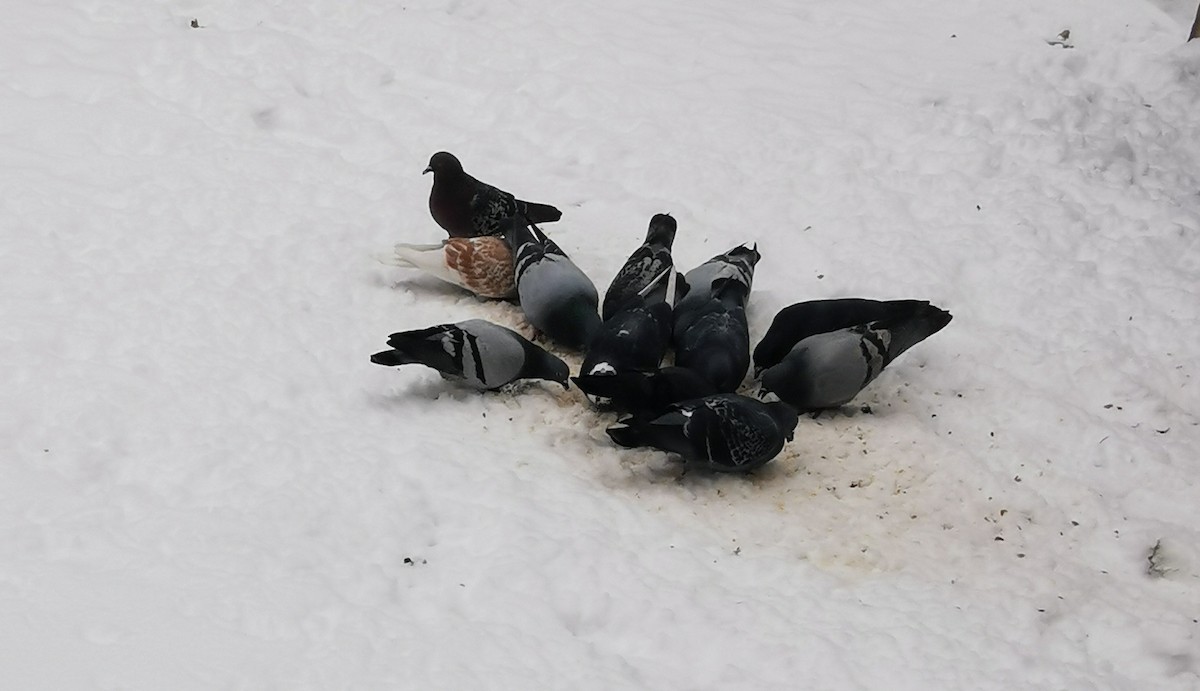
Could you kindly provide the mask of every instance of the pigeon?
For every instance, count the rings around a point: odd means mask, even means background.
[[[397,266],[417,268],[439,279],[459,286],[481,297],[488,298],[508,298],[516,295],[516,286],[514,281],[512,252],[506,240],[498,236],[482,236],[467,238],[452,237],[438,244],[396,244],[392,255],[378,257],[381,262]]]
[[[671,250],[677,227],[675,219],[667,214],[656,214],[651,218],[644,243],[632,253],[613,280],[604,296],[601,313],[604,320],[608,320],[628,302],[634,300],[658,277],[667,269],[673,267]],[[647,301],[666,299],[666,286],[661,284],[659,289]]]
[[[742,282],[731,278],[721,278],[713,283],[713,296],[700,306],[695,308],[685,330],[674,332],[675,364],[693,370],[708,380],[720,392],[734,392],[742,382],[750,365],[750,344],[748,324],[744,306],[747,287]]]
[[[674,291],[676,276],[673,267],[669,266],[645,285],[640,294],[634,294],[614,316],[604,321],[587,346],[587,351],[581,367],[581,373],[591,375],[635,370],[639,371],[657,369],[672,342],[671,301],[653,301],[645,294],[656,289],[665,275],[670,274],[665,291]]]
[[[689,289],[675,307],[675,332],[685,331],[699,309],[703,308],[713,296],[716,283],[722,279],[731,279],[743,285],[745,291],[740,304],[744,308],[750,292],[755,267],[761,256],[755,245],[748,247],[742,244],[714,257],[687,272],[684,277],[684,283]]]
[[[593,283],[567,256],[557,245],[523,217],[510,218],[507,238],[514,254],[514,271],[519,301],[528,321],[537,329],[562,345],[577,350],[583,350],[600,327],[601,321],[598,311],[598,293]]]
[[[953,317],[949,312],[920,301],[900,301],[893,312],[882,318],[836,330],[807,336],[794,345],[779,362],[766,368],[761,374],[761,387],[763,394],[769,392],[801,411],[814,411],[841,406],[851,400],[881,373],[884,368],[903,352],[945,327]]]
[[[520,214],[533,223],[553,222],[561,219],[561,212],[552,206],[515,199],[513,195],[478,180],[465,172],[457,158],[448,152],[438,152],[433,155],[424,173],[433,172],[434,178],[429,200],[430,212],[436,222],[452,237],[473,237],[487,235],[503,234],[506,228],[505,219]]]
[[[929,301],[909,300],[884,301],[856,298],[842,298],[801,302],[784,308],[777,313],[768,329],[754,350],[753,359],[757,375],[763,370],[780,362],[797,343],[810,336],[868,323],[872,321],[900,314],[907,314],[929,306]]]
[[[632,414],[635,419],[648,419],[661,415],[670,404],[718,393],[714,386],[694,371],[683,367],[673,366],[651,371],[624,371],[600,374],[582,374],[572,379],[580,389],[590,396],[605,399],[612,409]]]
[[[373,354],[370,361],[379,365],[394,366],[409,364],[421,364],[437,370],[446,378],[458,380],[481,390],[493,390],[520,379],[540,379],[559,383],[568,388],[569,369],[565,362],[529,341],[516,332],[484,320],[475,319],[391,334],[387,342],[391,349]]]
[[[739,394],[718,394],[670,405],[665,413],[649,421],[623,420],[620,425],[608,428],[607,433],[616,444],[626,447],[649,446],[680,455],[689,468],[700,468],[713,471],[745,473],[761,467],[780,453],[787,441],[792,440],[798,420],[797,412],[784,402],[765,403]]]

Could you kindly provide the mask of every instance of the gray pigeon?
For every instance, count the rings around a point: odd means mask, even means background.
[[[506,219],[519,214],[536,223],[558,221],[562,213],[553,206],[519,200],[509,193],[482,182],[464,172],[461,164],[455,156],[447,152],[438,152],[432,156],[424,173],[434,173],[434,180],[429,199],[430,212],[436,222],[452,237],[474,237],[504,233]]]
[[[778,455],[786,443],[792,439],[798,419],[796,411],[786,404],[779,402],[765,403],[737,394],[719,394],[670,405],[665,413],[649,421],[623,420],[621,425],[608,428],[607,433],[614,442],[625,447],[649,446],[680,455],[689,468],[699,468],[722,472],[748,472],[759,468]]]
[[[677,333],[685,331],[690,323],[714,296],[715,288],[719,281],[731,280],[739,284],[744,288],[740,302],[742,308],[746,307],[752,284],[755,267],[761,256],[755,245],[748,247],[742,244],[714,257],[685,273],[683,283],[688,287],[688,291],[677,303],[674,312],[674,328]]]
[[[796,344],[809,336],[865,324],[879,319],[915,313],[929,306],[929,301],[909,300],[882,301],[858,298],[839,298],[800,302],[784,308],[777,313],[767,331],[754,349],[753,358],[756,376],[763,370],[780,362]]]
[[[567,256],[553,241],[523,217],[510,218],[507,238],[513,250],[515,277],[519,302],[530,324],[552,339],[569,348],[583,350],[599,328],[601,321],[598,311],[598,293],[593,283]]]
[[[836,407],[847,403],[879,375],[886,366],[909,348],[945,327],[952,318],[950,313],[923,302],[910,301],[907,306],[884,318],[803,338],[777,363],[762,371],[762,391],[772,393],[802,412]]]
[[[655,214],[650,221],[644,243],[632,253],[615,277],[606,292],[602,305],[603,320],[608,320],[628,303],[638,299],[640,294],[667,269],[673,267],[671,250],[677,227],[675,219],[667,214]],[[654,292],[644,297],[648,304],[666,298],[665,281]]]
[[[496,389],[519,379],[540,379],[557,382],[568,388],[569,369],[565,362],[511,330],[484,320],[475,319],[392,334],[387,342],[391,349],[372,354],[371,362],[386,366],[421,364],[437,370],[446,378],[460,380],[473,387],[487,390]]]

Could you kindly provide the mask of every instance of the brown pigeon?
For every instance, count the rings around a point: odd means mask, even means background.
[[[447,152],[439,152],[433,155],[425,172],[435,174],[429,200],[430,212],[436,222],[452,237],[470,237],[503,234],[507,228],[501,221],[519,214],[532,223],[558,222],[562,213],[553,206],[519,200],[509,193],[480,181],[465,172],[457,157]]]

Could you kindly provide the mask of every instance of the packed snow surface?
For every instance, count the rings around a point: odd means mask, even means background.
[[[879,3],[814,0],[565,3],[548,0],[298,0],[294,2],[49,0],[9,4],[0,27],[0,443],[0,665],[4,688],[821,689],[1192,689],[1200,683],[1200,73],[1200,41],[1184,44],[1190,5],[1109,0]],[[603,433],[615,416],[593,411],[579,392],[539,382],[481,395],[417,366],[386,370],[367,361],[392,332],[481,317],[533,334],[517,308],[372,259],[398,242],[435,242],[444,235],[427,213],[429,155],[452,150],[471,174],[525,198],[559,206],[564,218],[544,228],[603,290],[659,211],[679,219],[674,258],[683,270],[744,241],[762,251],[748,318],[756,340],[780,308],[801,300],[848,296],[927,299],[955,314],[952,324],[896,361],[851,406],[802,421],[781,456],[750,477],[684,473],[665,453],[615,448]]]

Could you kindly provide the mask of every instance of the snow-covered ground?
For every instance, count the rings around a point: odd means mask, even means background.
[[[0,686],[7,689],[430,688],[1189,689],[1200,685],[1200,136],[1200,43],[1182,44],[1194,6],[1179,1],[839,2],[835,0],[560,3],[552,0],[298,0],[294,2],[49,0],[6,5],[0,34],[0,472]],[[739,242],[757,241],[762,252],[749,314],[757,338],[779,308],[800,300],[840,296],[928,299],[956,315],[949,327],[899,359],[848,409],[802,421],[784,454],[750,478],[682,473],[663,453],[615,449],[577,392],[537,383],[485,396],[456,387],[423,368],[382,369],[367,361],[393,331],[480,316],[529,331],[518,310],[371,260],[394,242],[432,242],[443,236],[427,212],[429,154],[445,148],[481,179],[565,211],[548,232],[603,289],[660,210],[680,220],[674,256],[685,269]]]

